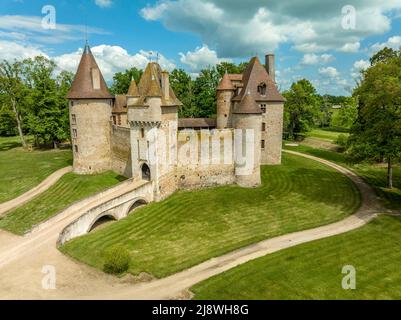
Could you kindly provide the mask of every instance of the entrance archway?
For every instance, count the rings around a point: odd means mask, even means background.
[[[144,163],[141,168],[142,175],[142,179],[145,180],[150,181],[151,179],[151,174],[149,166],[145,163]]]

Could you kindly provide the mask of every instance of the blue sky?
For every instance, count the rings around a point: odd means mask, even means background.
[[[143,68],[150,59],[149,52],[160,52],[160,64],[169,71],[176,67],[183,68],[195,76],[201,68],[223,61],[245,62],[253,55],[258,55],[262,60],[265,53],[274,51],[277,61],[277,77],[280,88],[285,90],[297,79],[306,78],[312,81],[320,93],[348,94],[354,85],[360,70],[367,67],[370,55],[386,45],[395,48],[401,47],[401,0],[374,1],[370,0],[307,0],[301,1],[283,0],[279,1],[269,0],[163,0],[159,1],[137,0],[91,0],[81,1],[49,0],[45,1],[31,0],[1,0],[0,15],[0,59],[26,58],[39,54],[43,54],[54,59],[60,68],[72,71],[76,68],[87,31],[90,44],[106,79],[110,81],[114,72],[134,66]],[[49,11],[42,13],[42,8],[49,4],[55,8],[55,29],[43,29],[42,20]]]

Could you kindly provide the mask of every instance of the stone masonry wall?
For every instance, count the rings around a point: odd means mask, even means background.
[[[132,176],[131,159],[130,134],[130,129],[113,125],[111,131],[111,169],[116,172],[128,178]]]

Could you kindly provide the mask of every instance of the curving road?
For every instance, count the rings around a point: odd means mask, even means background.
[[[347,176],[356,184],[362,195],[362,205],[355,214],[341,221],[328,225],[312,229],[285,235],[260,242],[204,262],[191,268],[165,278],[146,282],[135,283],[135,279],[128,277],[124,279],[117,279],[66,257],[59,252],[55,246],[59,232],[71,219],[71,215],[61,214],[49,224],[22,238],[0,231],[0,298],[5,299],[156,299],[189,298],[188,290],[192,285],[246,262],[280,250],[311,241],[343,233],[363,226],[378,214],[386,211],[380,206],[374,191],[359,177],[349,170],[329,161],[292,151],[284,151],[292,154],[308,158],[320,162],[333,168]],[[45,275],[41,272],[44,265],[54,266],[57,273],[57,290],[46,290],[42,288],[42,280]]]

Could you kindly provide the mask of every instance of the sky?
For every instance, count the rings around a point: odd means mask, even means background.
[[[360,75],[360,71],[369,66],[369,56],[386,46],[396,49],[401,48],[401,0],[206,0],[81,0],[0,0],[0,59],[12,60],[32,57],[41,54],[55,60],[59,69],[75,72],[87,38],[105,79],[110,83],[114,73],[132,67],[144,68],[150,60],[155,60],[158,52],[158,61],[164,69],[182,68],[195,77],[201,69],[223,61],[239,63],[257,55],[263,63],[265,54],[273,52],[276,56],[277,82],[280,90],[287,90],[293,82],[303,78],[310,80],[321,94],[349,95]]]

